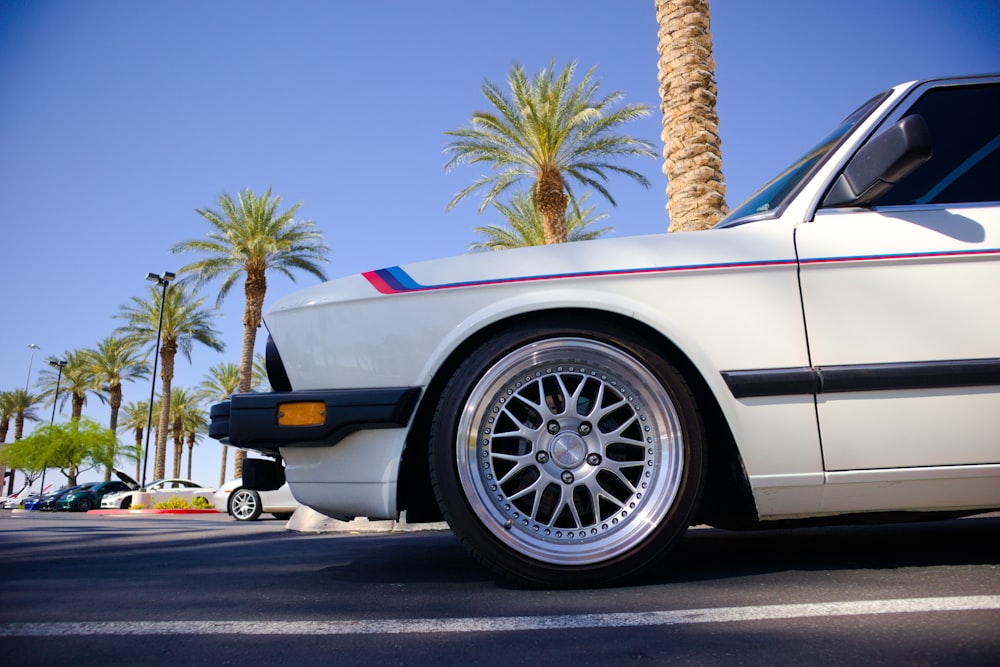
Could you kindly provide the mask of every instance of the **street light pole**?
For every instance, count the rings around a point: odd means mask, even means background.
[[[162,287],[161,300],[159,310],[159,317],[151,383],[151,389],[148,410],[145,444],[143,454],[143,462],[140,488],[145,492],[151,425],[154,400],[155,396],[156,376],[161,341],[164,304],[168,284],[175,279],[175,273],[165,272],[161,275],[149,272],[145,279],[156,283]]]
[[[54,426],[54,420],[58,399],[62,373],[67,364],[67,360],[59,360],[53,359],[48,362],[51,366],[58,368],[57,382],[53,402],[53,408],[50,420],[50,427]],[[45,479],[46,467],[43,467],[41,481],[41,486],[40,493],[44,493],[45,487],[44,483]]]
[[[35,351],[41,349],[37,344],[32,343],[27,346],[31,351],[30,355],[29,362],[28,372],[25,385],[25,392],[27,392],[30,380],[32,364]]]

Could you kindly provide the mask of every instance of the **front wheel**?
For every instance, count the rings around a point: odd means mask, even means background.
[[[659,356],[649,342],[627,330],[611,325],[536,326],[520,325],[485,343],[468,357],[443,391],[431,429],[431,473],[439,503],[452,529],[482,562],[506,577],[530,585],[569,587],[606,585],[633,576],[656,562],[683,534],[691,520],[702,484],[703,435],[699,415],[687,384],[677,370]]]
[[[76,503],[75,509],[79,512],[87,512],[94,507],[94,502],[89,498],[85,497],[79,499]]]
[[[240,488],[233,492],[229,501],[229,512],[237,521],[252,521],[258,519],[262,511],[260,496],[256,491],[250,489]]]

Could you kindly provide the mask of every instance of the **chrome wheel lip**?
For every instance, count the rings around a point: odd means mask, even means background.
[[[634,549],[652,534],[668,513],[678,495],[684,471],[684,444],[678,411],[662,384],[642,362],[612,345],[585,338],[564,337],[543,340],[512,351],[492,366],[473,387],[459,419],[456,447],[456,459],[460,484],[473,511],[494,538],[526,557],[554,565],[587,565],[610,560]],[[548,411],[541,401],[533,406],[545,421],[539,429],[526,429],[522,423],[518,437],[531,442],[529,453],[508,458],[490,450],[501,434],[491,429],[509,399],[526,400],[518,393],[545,376],[563,382],[571,376],[591,381],[610,396],[617,391],[622,403],[642,429],[642,460],[625,463],[608,458],[608,448],[622,438],[620,433],[607,434],[590,424],[591,415],[581,415],[568,411]],[[532,467],[539,480],[534,486],[532,507],[526,511],[513,504],[524,491],[510,493],[502,487],[502,473],[492,464],[513,458],[516,471]],[[572,489],[581,489],[591,508],[597,505],[608,477],[625,482],[627,498],[614,498],[621,511],[587,519],[568,507],[576,504]],[[537,512],[540,488],[562,488],[559,502],[571,512],[573,528],[555,526],[557,517]],[[624,471],[642,465],[642,474],[634,485],[624,478]],[[624,443],[636,450],[636,440]]]

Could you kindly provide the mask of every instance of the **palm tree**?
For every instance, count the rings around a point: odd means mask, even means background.
[[[163,304],[162,328],[160,354],[161,376],[161,406],[156,434],[156,453],[153,478],[164,478],[167,437],[170,424],[170,400],[175,358],[179,351],[190,361],[192,348],[196,342],[218,351],[223,350],[224,345],[218,338],[219,333],[211,324],[217,313],[204,307],[204,299],[189,291],[184,283],[176,283],[162,292],[156,284],[149,287],[148,298],[133,297],[131,304],[121,306],[116,316],[128,323],[114,332],[139,345],[155,345],[158,330],[161,300]]]
[[[174,456],[173,477],[180,477],[185,436],[186,436],[185,423],[189,420],[188,413],[194,410],[198,401],[197,397],[191,392],[184,388],[175,386],[171,388],[170,410],[171,418],[171,430],[174,440]]]
[[[43,388],[42,394],[51,405],[58,401],[60,411],[68,399],[71,403],[71,419],[79,420],[82,415],[82,410],[86,406],[88,395],[96,396],[102,403],[108,401],[101,391],[100,383],[95,381],[95,374],[91,365],[88,352],[84,350],[70,350],[65,352],[62,357],[67,363],[61,370],[50,368],[42,369],[39,374],[38,384]]]
[[[14,440],[17,441],[21,439],[23,435],[23,429],[25,421],[38,421],[39,418],[34,408],[37,404],[41,403],[43,399],[42,395],[31,394],[22,389],[18,389],[11,392],[11,405],[14,411],[15,425]]]
[[[725,197],[726,188],[722,172],[721,144],[718,132],[718,116],[716,110],[717,89],[714,76],[709,0],[655,0],[658,27],[659,53],[658,74],[663,124],[663,172],[668,180],[666,191],[668,199],[667,207],[670,223],[668,231],[687,231],[710,228],[728,213]]]
[[[6,407],[14,417],[14,442],[19,441],[23,435],[25,421],[38,421],[38,417],[34,407],[43,400],[43,395],[32,394],[22,389],[7,392]],[[13,469],[12,471],[9,492],[13,492]],[[27,481],[28,485],[33,481],[33,477],[28,477]]]
[[[192,480],[192,469],[193,449],[197,441],[201,436],[201,432],[207,429],[208,423],[208,414],[202,409],[196,406],[188,410],[185,414],[182,424],[182,428],[185,435],[188,450],[187,469],[187,478]]]
[[[111,412],[109,428],[117,433],[117,424],[123,396],[122,389],[122,382],[145,379],[149,373],[149,367],[140,356],[138,347],[122,338],[111,336],[100,341],[95,349],[84,351],[96,388],[108,393]],[[104,474],[104,481],[110,480],[112,471],[109,467]]]
[[[127,430],[133,433],[135,441],[135,449],[137,456],[135,471],[135,480],[141,479],[141,471],[143,448],[143,437],[149,418],[149,401],[140,401],[127,403],[123,409],[124,418],[117,424],[118,428]]]
[[[6,441],[6,436],[9,429],[10,420],[15,414],[12,392],[6,391],[0,392],[0,447],[1,449]],[[0,493],[2,493],[2,481],[6,476],[6,466],[0,461]],[[13,480],[14,472],[12,469],[10,477],[11,479],[6,495],[10,495],[13,491]]]
[[[448,171],[461,164],[487,163],[496,171],[480,178],[457,194],[448,205],[449,211],[459,201],[476,192],[485,191],[479,212],[514,185],[526,180],[532,181],[538,207],[544,222],[546,244],[567,241],[566,212],[569,205],[578,207],[570,182],[578,183],[597,191],[614,206],[615,201],[604,185],[611,173],[623,174],[648,188],[649,182],[642,174],[615,163],[617,159],[637,156],[656,157],[650,142],[614,133],[623,123],[649,115],[646,105],[617,105],[624,96],[619,90],[596,100],[599,82],[592,80],[593,68],[587,72],[579,84],[571,86],[577,63],[571,62],[558,75],[553,62],[531,80],[521,65],[514,65],[508,77],[512,97],[508,97],[497,84],[486,80],[482,87],[483,94],[496,109],[496,113],[477,111],[472,114],[471,127],[445,132],[454,139],[445,147],[452,156],[445,166]]]
[[[172,247],[174,253],[191,251],[204,254],[204,258],[181,268],[180,273],[192,275],[199,286],[219,277],[224,277],[216,300],[219,305],[236,282],[243,276],[245,303],[243,321],[244,329],[240,362],[240,392],[250,392],[252,385],[252,362],[257,330],[261,323],[268,272],[276,272],[295,281],[294,271],[302,270],[322,280],[327,279],[319,264],[327,261],[328,248],[321,232],[312,221],[295,221],[294,216],[301,202],[282,212],[278,212],[281,196],[273,196],[270,188],[259,198],[249,189],[240,192],[236,201],[226,193],[219,198],[219,211],[208,209],[195,209],[212,227],[205,239],[183,241]],[[237,475],[241,474],[242,463],[245,453],[240,449],[236,456]]]
[[[545,244],[544,227],[541,215],[530,193],[521,192],[514,195],[508,207],[496,199],[492,204],[500,214],[506,218],[509,226],[491,225],[475,228],[476,231],[486,236],[485,240],[471,244],[470,249],[474,251],[507,249]],[[602,235],[613,231],[612,226],[599,229],[591,229],[591,225],[605,218],[607,213],[593,213],[595,207],[571,209],[567,214],[567,241],[571,242],[595,239]],[[582,206],[590,196],[586,192],[577,202]]]
[[[199,396],[209,403],[216,403],[226,400],[239,389],[240,373],[238,364],[227,362],[222,362],[209,368],[200,385]],[[223,485],[226,480],[227,456],[229,447],[223,445],[219,486]]]
[[[13,405],[13,392],[3,390],[0,394],[0,444],[5,443],[7,433],[9,429],[10,419],[14,416],[15,412]]]

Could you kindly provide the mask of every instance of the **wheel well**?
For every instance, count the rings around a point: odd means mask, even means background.
[[[499,329],[510,325],[544,319],[550,322],[567,321],[601,321],[628,328],[652,342],[662,355],[680,371],[689,384],[702,415],[708,448],[706,482],[696,518],[696,522],[729,528],[749,527],[757,522],[756,510],[749,484],[735,440],[719,405],[704,379],[687,356],[661,333],[634,319],[612,313],[582,309],[556,309],[520,315],[490,325],[472,334],[446,359],[424,391],[408,436],[401,464],[397,507],[406,511],[408,523],[440,521],[442,517],[431,484],[428,465],[430,427],[435,408],[447,383],[464,359]]]

